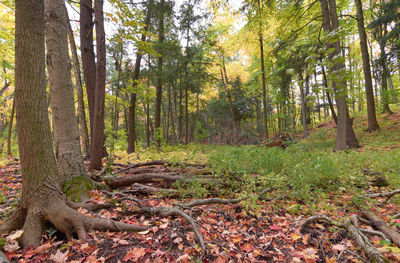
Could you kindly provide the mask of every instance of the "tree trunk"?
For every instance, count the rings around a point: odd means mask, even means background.
[[[15,112],[15,99],[13,98],[11,114],[10,119],[8,132],[7,141],[7,154],[10,158],[12,156],[11,145],[11,139],[12,135],[13,123]]]
[[[104,133],[104,118],[105,96],[106,58],[105,35],[104,26],[103,3],[104,0],[95,0],[95,5],[96,35],[96,51],[97,55],[96,76],[95,105],[93,128],[89,169],[96,170],[100,170],[102,166],[102,159],[104,151],[104,142],[105,138]]]
[[[89,137],[85,110],[83,90],[81,75],[80,65],[76,47],[74,36],[68,17],[68,12],[67,15],[67,26],[69,42],[72,55],[74,71],[77,91],[78,111],[80,127],[79,131],[80,133],[81,140],[83,147],[83,151],[86,155],[89,153],[90,149]],[[65,7],[65,13],[67,10]]]
[[[160,6],[159,10],[160,14],[159,19],[159,37],[158,41],[159,49],[158,51],[160,55],[158,59],[157,77],[156,90],[155,116],[155,128],[157,135],[156,142],[157,146],[161,146],[161,141],[159,137],[160,136],[162,136],[160,128],[161,124],[161,114],[162,92],[162,88],[163,82],[162,84],[163,64],[163,47],[162,47],[164,40],[164,4],[165,0],[161,0],[160,2]]]
[[[388,74],[388,70],[386,61],[386,57],[385,44],[382,39],[379,43],[381,53],[380,56],[381,66],[382,70],[381,81],[381,101],[383,110],[382,111],[383,113],[387,113],[391,114],[393,113],[390,108],[389,105],[389,98],[387,80]]]
[[[371,132],[379,128],[378,121],[377,123],[375,104],[373,90],[371,72],[367,42],[367,38],[365,30],[363,13],[362,4],[361,0],[355,0],[356,7],[357,11],[357,21],[359,34],[361,51],[362,55],[363,65],[364,78],[365,82],[365,88],[367,100],[368,129],[368,132]]]
[[[306,103],[306,101],[304,89],[304,85],[305,85],[303,77],[303,72],[301,72],[299,73],[299,77],[300,83],[299,83],[301,98],[301,106],[302,118],[303,134],[303,138],[304,138],[308,137],[307,122]]]
[[[227,95],[229,108],[231,116],[232,122],[232,126],[233,138],[234,136],[233,140],[236,144],[236,139],[238,139],[238,128],[237,128],[235,116],[233,107],[233,103],[230,91],[228,87],[227,88],[228,82],[228,80],[226,71],[225,67],[224,56],[223,59],[223,67],[221,70],[220,68],[222,81],[224,88],[224,89]]]
[[[54,125],[54,130],[55,150],[57,162],[58,172],[65,182],[74,177],[80,176],[85,173],[84,165],[80,145],[78,125],[76,119],[74,96],[70,70],[71,66],[68,52],[67,25],[67,20],[65,4],[64,0],[45,0],[47,61],[47,67],[49,75],[50,89],[50,94]]]
[[[131,153],[135,152],[136,134],[136,107],[137,93],[133,91],[130,95],[129,117],[128,136],[128,148],[126,152]],[[143,55],[143,51],[139,49],[136,56],[135,66],[133,75],[132,79],[133,83],[132,82],[133,88],[137,86],[138,79],[139,81],[141,60]],[[141,37],[141,41],[144,42],[146,41],[146,33],[148,29],[150,22],[151,15],[153,3],[153,0],[149,0],[146,14],[144,32]]]
[[[92,0],[80,0],[80,34],[81,52],[83,73],[84,77],[87,95],[89,110],[90,134],[91,141],[93,136],[94,110],[95,100],[96,78],[96,65],[94,52],[93,37],[93,26],[94,28],[93,15]]]
[[[334,119],[336,126],[337,124],[337,117],[332,100],[329,92],[328,91],[328,83],[326,74],[324,66],[322,64],[322,59],[320,59],[321,63],[321,67],[323,75],[323,80],[326,91],[326,94],[329,106],[331,111],[332,117]]]
[[[333,86],[335,93],[336,100],[338,112],[336,150],[342,150],[348,147],[351,148],[358,147],[359,145],[355,135],[349,115],[348,109],[346,104],[345,85],[344,81],[340,82],[333,82]],[[336,4],[335,0],[329,0],[329,6],[327,0],[320,0],[321,4],[321,8],[323,20],[323,27],[325,32],[330,32],[337,29],[339,25],[339,22],[337,17]],[[329,60],[332,62],[334,56],[340,56],[341,51],[340,46],[340,41],[337,41],[332,44],[328,44],[328,49],[333,47],[335,50],[329,54]],[[340,70],[344,68],[344,63],[335,63],[330,69],[332,72]]]

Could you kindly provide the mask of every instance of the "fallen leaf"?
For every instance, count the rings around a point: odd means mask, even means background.
[[[57,250],[56,254],[52,254],[49,259],[56,263],[63,263],[67,262],[67,259],[69,251],[68,249],[67,251],[63,253],[59,250]]]

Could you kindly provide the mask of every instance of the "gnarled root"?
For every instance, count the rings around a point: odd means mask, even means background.
[[[85,240],[86,238],[87,231],[95,230],[104,231],[108,230],[126,232],[124,231],[137,232],[147,230],[147,227],[117,222],[109,219],[93,218],[88,217],[79,213],[68,205],[65,201],[60,198],[52,198],[45,201],[32,199],[25,215],[22,210],[16,210],[13,217],[11,217],[0,227],[1,231],[6,232],[18,229],[22,226],[23,233],[22,242],[24,247],[36,246],[40,243],[42,234],[44,230],[45,223],[49,222],[60,231],[63,232],[68,240],[72,239],[74,233],[76,233],[81,240]]]
[[[348,234],[358,245],[365,253],[369,259],[373,262],[382,263],[391,262],[381,254],[378,249],[371,244],[369,240],[361,231],[358,226],[358,222],[354,219],[347,219],[342,223],[338,222],[327,216],[323,215],[317,215],[308,218],[302,223],[301,228],[304,229],[314,222],[320,222],[320,221],[328,223],[344,229]]]

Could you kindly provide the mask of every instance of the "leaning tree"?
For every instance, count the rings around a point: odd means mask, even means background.
[[[53,143],[51,137],[46,98],[45,54],[44,35],[45,27],[44,0],[16,0],[15,5],[15,85],[15,101],[22,180],[22,196],[15,211],[10,215],[0,227],[0,234],[22,228],[23,232],[22,242],[25,247],[38,245],[47,221],[64,233],[69,240],[75,232],[81,240],[86,238],[86,231],[93,229],[101,230],[126,231],[139,231],[147,229],[139,226],[115,222],[107,219],[93,218],[86,217],[75,210],[76,204],[67,201],[62,193],[60,183],[63,179],[57,171],[56,161],[53,151]]]

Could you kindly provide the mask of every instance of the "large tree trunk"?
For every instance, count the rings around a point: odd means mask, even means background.
[[[161,124],[161,114],[162,92],[162,88],[163,82],[162,84],[163,64],[163,47],[162,47],[164,40],[164,0],[160,1],[159,13],[160,11],[159,18],[159,29],[158,27],[159,33],[159,40],[158,38],[159,51],[158,51],[160,55],[158,59],[157,77],[156,90],[155,116],[155,131],[157,135],[156,136],[156,142],[157,146],[161,146],[161,142],[159,136],[161,136],[161,132],[160,128]]]
[[[96,50],[97,56],[96,79],[95,102],[95,107],[92,137],[90,160],[89,169],[100,170],[102,166],[102,159],[104,152],[104,142],[105,138],[104,131],[104,118],[105,96],[106,53],[104,24],[103,5],[103,0],[95,0],[95,9],[96,31]]]
[[[358,147],[359,145],[352,127],[352,123],[350,119],[346,101],[345,89],[346,85],[345,85],[344,81],[340,82],[333,81],[333,86],[335,93],[336,100],[338,112],[337,131],[336,150],[342,150],[348,147],[351,148]],[[337,17],[336,4],[335,0],[329,0],[329,6],[328,4],[328,0],[320,0],[324,31],[327,33],[337,29],[339,25],[339,22]],[[332,46],[335,50],[329,54],[329,60],[332,61],[334,56],[339,56],[341,52],[340,45],[340,41],[337,41],[332,44],[327,44],[329,50]],[[344,63],[336,63],[329,69],[333,72],[336,71],[336,72],[344,68]]]
[[[92,141],[93,134],[94,112],[95,99],[96,79],[96,65],[94,52],[93,37],[93,27],[94,29],[93,15],[92,0],[80,0],[80,40],[81,46],[82,66],[86,89],[89,108],[90,132],[90,136]]]
[[[68,51],[67,24],[67,14],[65,11],[65,2],[62,0],[45,0],[47,61],[47,66],[49,74],[51,104],[53,113],[55,149],[58,171],[64,182],[74,177],[80,176],[85,173],[82,155],[80,145],[78,124],[76,118],[73,88],[71,78],[71,66]]]
[[[77,91],[78,110],[80,129],[79,128],[82,143],[83,147],[83,151],[86,155],[89,153],[90,149],[89,136],[88,132],[86,116],[85,109],[83,90],[81,75],[80,65],[76,47],[73,31],[70,24],[69,19],[67,25],[69,42],[73,60],[74,71]],[[66,7],[64,12],[67,12]],[[68,19],[68,15],[67,18]]]
[[[135,152],[136,134],[136,106],[137,94],[138,93],[134,92],[130,94],[129,119],[128,117],[129,122],[128,129],[128,148],[126,152],[131,153]],[[133,83],[132,84],[135,88],[140,75],[140,68],[143,51],[139,49],[136,56],[135,66],[133,75],[132,79]],[[153,3],[153,0],[148,0],[148,6],[145,20],[145,24],[144,31],[148,31],[148,27],[150,22],[151,15]],[[144,32],[141,37],[141,41],[144,42],[146,41],[146,32]]]

